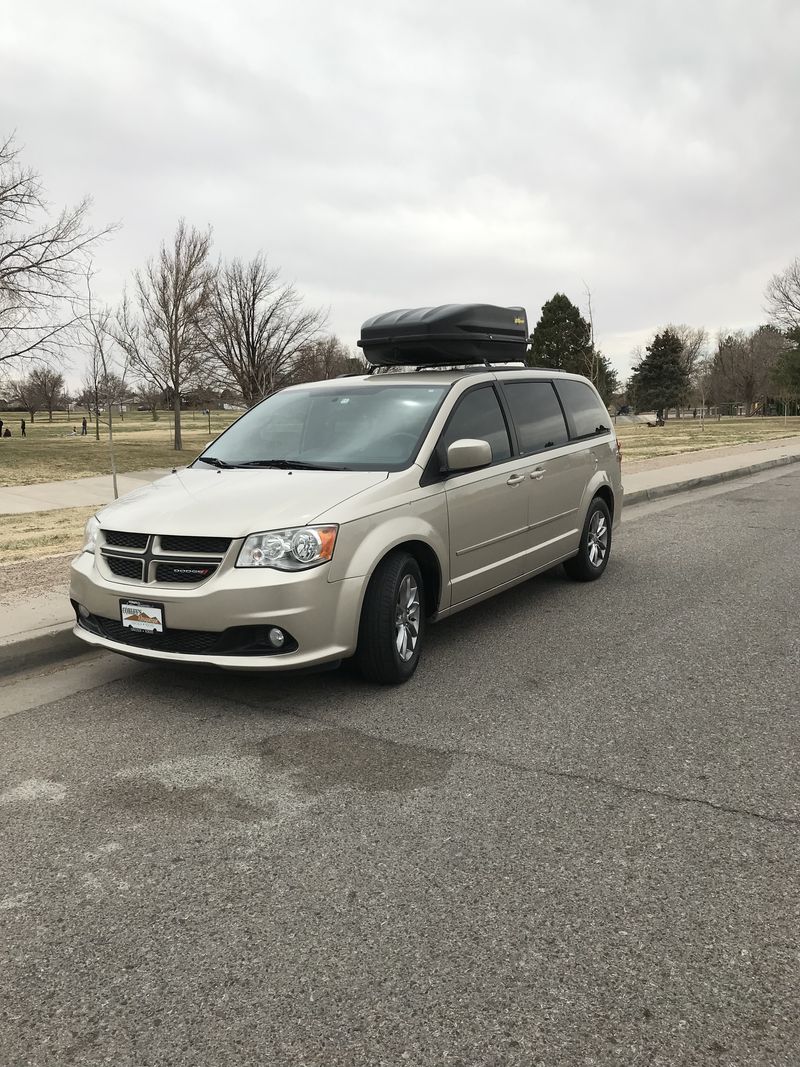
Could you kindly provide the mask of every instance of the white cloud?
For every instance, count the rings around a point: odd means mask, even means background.
[[[0,47],[0,87],[6,124],[15,128],[56,203],[94,194],[98,222],[120,219],[124,229],[98,252],[102,296],[114,300],[126,276],[168,235],[181,214],[197,225],[213,224],[219,253],[247,256],[262,247],[313,302],[330,307],[330,326],[353,344],[361,321],[379,309],[454,300],[524,303],[533,323],[544,300],[559,290],[584,305],[584,279],[592,287],[598,341],[623,369],[631,348],[668,321],[734,326],[758,323],[766,279],[800,252],[800,149],[795,138],[800,116],[800,9],[792,0],[638,3],[634,0],[570,0],[556,5],[527,0],[352,3],[198,2],[142,3],[42,0],[6,12]]]

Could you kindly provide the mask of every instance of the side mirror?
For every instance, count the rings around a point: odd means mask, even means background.
[[[450,444],[447,450],[447,470],[452,473],[476,469],[490,465],[492,461],[492,450],[488,441],[475,439],[460,439]]]

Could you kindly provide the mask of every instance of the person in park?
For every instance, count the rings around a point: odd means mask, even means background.
[[[10,438],[11,436],[11,431],[6,427],[3,433],[3,437],[6,438]]]
[[[81,436],[87,436],[87,420],[85,416],[82,419],[82,423]]]
[[[3,433],[3,426],[4,424],[3,419],[0,418],[0,437],[2,437]]]
[[[21,437],[26,438],[26,422],[24,418],[20,420]]]

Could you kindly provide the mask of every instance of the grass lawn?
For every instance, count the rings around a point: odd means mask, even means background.
[[[46,414],[31,425],[28,421],[26,439],[20,437],[20,413],[0,412],[0,416],[12,431],[13,437],[0,440],[0,487],[30,484],[91,476],[111,473],[106,428],[101,422],[99,442],[95,438],[92,424],[86,437],[67,437],[74,425],[80,433],[82,411],[67,421],[65,413],[56,413],[53,423],[48,423]],[[186,463],[236,418],[237,412],[212,412],[210,434],[207,417],[199,413],[184,412],[182,422],[184,449],[177,453],[171,446],[172,413],[160,412],[158,421],[153,421],[149,412],[132,412],[125,415],[124,421],[114,420],[115,457],[119,473]]]
[[[101,425],[101,440],[97,442],[92,425],[88,437],[67,437],[74,424],[80,429],[80,414],[67,421],[63,413],[58,413],[52,424],[41,418],[28,427],[28,436],[23,440],[19,435],[19,414],[0,412],[15,436],[0,441],[0,487],[29,484],[110,473],[106,428]],[[766,441],[800,434],[800,419],[725,417],[721,421],[707,420],[703,431],[699,419],[669,419],[664,427],[649,427],[644,424],[620,424],[616,429],[623,446],[624,458],[629,461],[695,451],[708,448]],[[184,450],[176,453],[171,446],[171,413],[161,412],[158,422],[153,421],[149,412],[133,412],[126,415],[124,422],[115,419],[114,440],[119,473],[188,463],[212,439],[233,421],[237,412],[212,412],[210,434],[207,417],[199,413],[185,412],[183,419]]]
[[[98,510],[95,506],[7,515],[0,515],[0,565],[69,552],[77,552],[81,548],[83,531],[87,519]],[[3,580],[0,573],[0,586]]]
[[[668,419],[664,427],[649,427],[645,424],[620,424],[615,428],[622,445],[624,462],[696,451],[710,448],[727,447],[749,443],[766,442],[792,436],[800,435],[800,417],[792,417],[785,420],[780,416],[762,418],[724,417],[721,421],[705,420],[705,430],[701,429],[700,418]]]

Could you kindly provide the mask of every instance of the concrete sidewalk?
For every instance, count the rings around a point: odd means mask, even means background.
[[[114,499],[111,475],[102,475],[92,477],[29,485],[0,488],[0,515],[14,514],[107,504]],[[148,484],[169,473],[169,469],[148,469],[118,475],[118,489],[120,497],[143,485]]]
[[[0,677],[16,672],[46,656],[55,661],[80,653],[85,647],[70,634],[73,618],[68,596],[68,555],[29,563],[0,565]],[[675,493],[728,480],[800,460],[800,436],[769,443],[727,447],[646,460],[628,464],[623,459],[623,478],[626,506]],[[110,478],[104,477],[0,490],[0,515],[106,503],[112,499]],[[128,492],[161,476],[168,471],[154,469],[120,476],[120,493]]]
[[[768,443],[764,442],[740,446],[733,446],[657,458],[626,465],[623,452],[623,471],[624,501],[627,506],[643,501],[712,484],[790,463],[800,461],[800,436]]]

